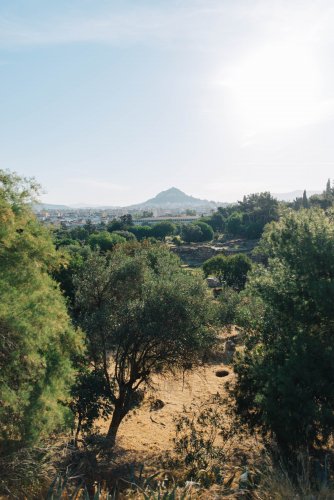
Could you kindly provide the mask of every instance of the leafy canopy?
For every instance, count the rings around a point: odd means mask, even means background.
[[[210,302],[202,279],[189,274],[182,269],[178,258],[165,247],[143,243],[129,243],[116,248],[108,255],[94,254],[78,275],[76,281],[76,298],[79,311],[79,324],[86,333],[90,358],[95,368],[103,372],[110,400],[115,405],[109,432],[109,437],[113,445],[120,422],[132,407],[136,392],[140,385],[149,382],[153,374],[189,367],[193,363],[198,363],[204,350],[213,340],[212,331],[207,327],[210,316]]]
[[[286,212],[281,221],[268,225],[259,248],[268,261],[268,266],[259,266],[251,273],[246,290],[250,307],[244,316],[246,327],[246,344],[244,353],[240,355],[235,367],[238,378],[235,393],[239,414],[253,427],[272,432],[283,449],[292,451],[302,446],[306,446],[321,442],[326,444],[334,429],[334,387],[333,382],[334,360],[334,224],[332,215],[327,216],[319,209]]]
[[[221,283],[238,291],[242,290],[245,286],[247,275],[251,268],[251,260],[244,254],[239,254],[228,256],[221,254],[208,259],[203,265],[203,270],[206,276],[215,275],[219,279]]]

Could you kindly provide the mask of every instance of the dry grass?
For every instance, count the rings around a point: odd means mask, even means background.
[[[219,395],[222,400],[227,396],[226,382],[232,384],[235,376],[222,350],[215,352],[207,366],[177,377],[156,377],[153,381],[155,390],[147,389],[143,405],[131,413],[121,425],[116,448],[111,454],[100,452],[98,442],[86,450],[75,450],[59,447],[56,460],[62,477],[56,481],[52,500],[71,498],[76,490],[76,499],[92,498],[99,500],[110,498],[124,499],[129,498],[159,500],[214,499],[226,499],[283,500],[287,499],[304,500],[321,500],[334,499],[334,490],[328,488],[329,482],[316,486],[309,481],[311,476],[307,457],[298,477],[293,480],[285,468],[274,462],[266,452],[261,440],[237,430],[223,435],[217,433],[216,444],[223,449],[217,465],[213,459],[207,467],[197,471],[185,462],[181,452],[177,455],[174,449],[175,421],[183,416],[190,417],[195,408],[202,408],[210,397]],[[26,451],[27,456],[17,456],[8,469],[13,479],[12,484],[19,483],[25,466],[30,479],[37,478],[27,487],[22,483],[17,491],[17,498],[46,498],[46,490],[41,494],[41,487],[56,473],[47,460],[38,467]],[[233,422],[224,407],[220,406],[223,425],[233,427]],[[102,420],[98,422],[98,431],[103,435],[107,431],[109,423]],[[237,331],[223,335],[222,342],[230,337],[236,340]],[[3,491],[3,498],[16,498],[13,494]],[[192,479],[201,486],[184,485]],[[213,470],[216,464],[219,469],[219,481]],[[223,370],[229,373],[225,377],[216,376]],[[241,476],[247,472],[247,481],[243,484]]]

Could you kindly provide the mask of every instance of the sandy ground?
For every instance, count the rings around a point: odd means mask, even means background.
[[[155,391],[148,389],[144,402],[141,407],[133,411],[122,423],[119,430],[117,445],[125,451],[134,451],[141,454],[146,452],[150,455],[172,449],[175,425],[174,418],[183,413],[183,409],[193,403],[198,403],[217,393],[223,395],[225,391],[225,383],[233,377],[230,367],[225,366],[221,363],[209,365],[205,368],[200,368],[193,372],[186,373],[184,377],[154,378]],[[162,409],[151,411],[151,402],[158,399],[162,400],[164,404]],[[231,374],[223,378],[216,377],[216,371],[225,367]],[[107,432],[109,422],[100,422],[99,428],[103,432]]]

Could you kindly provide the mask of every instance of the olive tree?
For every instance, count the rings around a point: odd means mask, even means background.
[[[201,361],[201,356],[214,339],[214,335],[208,325],[210,310],[210,301],[202,279],[191,275],[182,269],[179,260],[164,246],[153,245],[146,243],[130,243],[120,246],[108,255],[94,254],[76,278],[76,300],[79,311],[78,322],[86,333],[89,354],[94,369],[102,371],[107,389],[107,397],[114,407],[107,437],[110,447],[114,445],[119,426],[136,401],[138,389],[149,382],[153,374],[188,368]]]

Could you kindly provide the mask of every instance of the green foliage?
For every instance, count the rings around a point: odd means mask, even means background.
[[[130,229],[130,231],[134,234],[137,239],[137,240],[142,241],[140,240],[146,239],[152,236],[152,228],[149,226],[132,226]]]
[[[124,231],[124,225],[120,220],[114,219],[107,225],[107,230],[111,233],[115,231]]]
[[[202,241],[203,235],[201,230],[199,226],[192,224],[186,224],[182,226],[181,231],[181,238],[186,242],[198,242]]]
[[[71,228],[58,228],[53,230],[53,235],[55,244],[57,248],[68,245],[73,245],[86,244],[90,235],[88,231],[82,227],[77,227]]]
[[[214,236],[214,232],[211,226],[205,223],[206,222],[202,222],[198,221],[200,222],[193,223],[199,227],[202,233],[202,241],[210,241],[212,240]]]
[[[96,228],[90,219],[88,219],[83,227],[83,228],[89,236],[95,232]]]
[[[246,330],[246,343],[244,353],[240,355],[235,367],[238,378],[234,393],[236,398],[239,415],[253,427],[272,432],[283,450],[296,451],[298,447],[327,442],[334,430],[334,388],[332,375],[334,368],[334,342],[333,338],[334,318],[334,228],[333,219],[320,210],[312,209],[286,213],[279,222],[268,225],[259,249],[268,260],[267,267],[259,266],[251,273],[246,290],[250,303],[248,315],[244,315]]]
[[[164,240],[166,236],[175,234],[176,230],[176,226],[172,223],[167,221],[163,221],[155,224],[151,226],[136,226],[134,225],[128,230],[140,241],[144,239],[153,238],[160,239]]]
[[[236,204],[225,207],[219,207],[217,212],[205,220],[216,231],[223,231],[234,237],[243,237],[249,239],[256,239],[260,237],[266,224],[272,221],[278,220],[279,212],[279,205],[277,200],[273,198],[269,192],[257,193],[246,196]]]
[[[37,441],[40,436],[46,436],[63,424],[70,415],[61,401],[66,401],[74,373],[70,357],[80,348],[81,339],[71,326],[62,295],[49,273],[56,269],[62,259],[56,251],[48,231],[39,224],[30,210],[31,197],[29,193],[34,194],[35,184],[30,187],[28,181],[21,182],[19,177],[0,171],[0,178],[0,370],[0,440]]]
[[[202,218],[202,221],[210,225],[215,232],[220,232],[224,230],[225,224],[224,218],[221,213],[217,212],[215,212],[215,213],[208,217]]]
[[[108,255],[93,254],[76,279],[76,299],[79,312],[79,323],[87,335],[89,356],[95,368],[103,371],[110,399],[114,406],[114,410],[108,436],[113,444],[119,424],[131,408],[139,386],[149,381],[153,374],[180,368],[186,364],[198,362],[201,354],[214,339],[207,326],[210,314],[210,302],[202,279],[185,272],[181,267],[178,258],[163,246],[144,244],[132,243],[118,247]]]
[[[91,370],[83,366],[80,371],[72,388],[70,407],[77,421],[76,441],[81,431],[86,434],[91,431],[94,423],[99,418],[107,419],[112,411],[112,406],[109,399],[108,387],[103,373],[100,369]]]
[[[151,235],[156,238],[161,239],[165,239],[166,236],[169,236],[175,234],[176,230],[176,226],[172,223],[167,221],[163,221],[155,224],[152,226]]]
[[[176,246],[181,246],[182,242],[180,238],[180,236],[173,236],[172,241]]]
[[[93,250],[99,249],[100,251],[105,252],[113,249],[116,244],[124,243],[126,242],[126,238],[115,233],[110,233],[107,231],[103,231],[91,234],[88,239],[88,243]]]
[[[251,268],[251,261],[245,254],[239,254],[228,256],[221,254],[208,259],[203,265],[203,270],[206,276],[212,274],[216,276],[225,286],[230,287],[238,291],[242,290],[245,286],[247,275]]]
[[[218,319],[221,325],[230,329],[239,319],[238,314],[238,310],[241,302],[241,298],[238,292],[237,292],[232,288],[227,287],[223,287],[223,288],[218,298]]]
[[[189,224],[184,224],[181,231],[181,235],[183,240],[187,242],[198,242],[211,241],[214,236],[213,228],[204,222],[196,222]]]
[[[115,234],[124,238],[125,238],[126,241],[136,241],[136,237],[132,232],[124,230],[117,230],[119,231],[114,231],[113,234]]]
[[[131,214],[125,214],[121,216],[120,217],[120,221],[122,224],[122,229],[126,230],[127,229],[133,225],[133,219]]]
[[[61,291],[68,300],[68,303],[73,313],[74,297],[74,293],[73,276],[78,273],[81,267],[84,266],[86,261],[91,254],[92,250],[88,245],[84,246],[80,246],[77,241],[75,245],[66,245],[63,247],[59,247],[59,251],[64,258],[65,256],[65,261],[52,272],[54,279],[59,283]]]
[[[244,231],[243,222],[243,214],[240,212],[235,211],[237,212],[234,212],[227,218],[226,223],[226,229],[229,234],[234,235],[243,235]]]
[[[328,180],[325,189],[320,195],[314,195],[309,198],[309,204],[307,204],[311,207],[317,207],[326,210],[333,206],[334,204],[334,187],[331,186],[331,182],[329,178]]]

